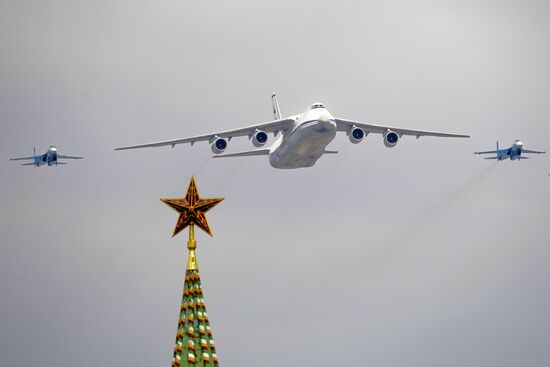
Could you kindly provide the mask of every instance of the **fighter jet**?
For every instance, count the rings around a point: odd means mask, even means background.
[[[18,161],[21,160],[33,160],[33,162],[21,164],[24,166],[34,166],[39,167],[43,165],[54,166],[62,164],[68,164],[58,160],[61,159],[82,159],[83,157],[63,155],[59,154],[57,148],[54,146],[50,146],[46,153],[37,156],[35,147],[33,150],[33,156],[16,158],[11,158],[10,160]]]
[[[454,134],[398,128],[361,122],[333,117],[322,103],[314,103],[305,112],[285,118],[281,118],[281,113],[275,92],[272,96],[273,115],[274,120],[242,128],[197,136],[118,148],[116,150],[132,149],[148,147],[169,146],[173,147],[177,144],[188,143],[193,144],[200,141],[209,141],[215,158],[224,157],[260,156],[269,156],[269,162],[273,168],[289,169],[313,166],[321,156],[325,154],[338,153],[326,149],[327,145],[333,140],[337,132],[343,132],[347,134],[351,143],[356,144],[362,141],[369,133],[382,135],[384,145],[389,148],[395,147],[403,135],[421,136],[452,137],[468,138],[468,135]],[[238,153],[222,154],[226,149],[231,138],[240,136],[247,136],[251,142],[257,149]],[[263,148],[267,142],[269,133],[273,133],[275,140],[269,148]]]
[[[496,156],[484,158],[487,159],[494,159],[498,161],[502,161],[507,159],[514,160],[524,160],[530,158],[522,156],[522,154],[546,154],[542,151],[535,151],[531,150],[523,149],[524,143],[519,140],[515,140],[512,145],[508,148],[504,149],[499,149],[499,144],[497,140],[496,145],[496,150],[488,151],[474,152],[474,154],[494,154]]]

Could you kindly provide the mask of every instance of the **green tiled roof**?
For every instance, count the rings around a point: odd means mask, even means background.
[[[172,363],[173,367],[191,366],[200,367],[218,366],[218,359],[206,309],[202,291],[200,277],[198,269],[188,269],[186,273],[177,334]]]

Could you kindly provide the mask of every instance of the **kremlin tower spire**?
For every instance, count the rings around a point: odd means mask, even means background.
[[[185,198],[175,199],[160,199],[178,212],[179,216],[173,235],[174,236],[189,226],[189,238],[187,245],[189,252],[179,319],[172,362],[172,367],[182,367],[186,366],[201,367],[218,367],[218,359],[206,309],[196,257],[196,242],[194,238],[194,226],[196,225],[212,236],[211,230],[206,219],[205,213],[220,202],[223,198],[200,198],[193,176]]]

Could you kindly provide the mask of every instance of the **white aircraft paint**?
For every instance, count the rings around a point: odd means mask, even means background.
[[[278,102],[275,93],[272,97],[273,113],[275,120],[238,129],[191,137],[138,145],[116,148],[116,150],[122,150],[149,147],[168,146],[185,143],[193,144],[199,141],[208,141],[212,146],[212,151],[216,154],[214,158],[268,155],[270,164],[275,168],[288,169],[307,167],[313,166],[323,154],[334,153],[326,150],[327,145],[333,140],[338,131],[345,132],[352,143],[359,143],[367,134],[372,133],[382,135],[384,144],[388,147],[394,147],[403,135],[444,137],[459,137],[470,138],[466,135],[396,128],[381,125],[377,125],[350,120],[336,118],[320,103],[314,103],[306,111],[301,114],[282,119]],[[248,136],[256,147],[260,147],[266,144],[267,138],[267,133],[274,133],[275,140],[271,147],[236,153],[223,154],[231,138],[239,136]]]

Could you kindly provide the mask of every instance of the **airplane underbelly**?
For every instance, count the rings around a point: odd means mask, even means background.
[[[326,147],[334,138],[336,134],[336,126],[332,124],[313,124],[304,128],[295,130],[288,138],[277,150],[270,155],[270,163],[274,168],[289,169],[307,167],[313,166],[316,162],[324,153]]]

